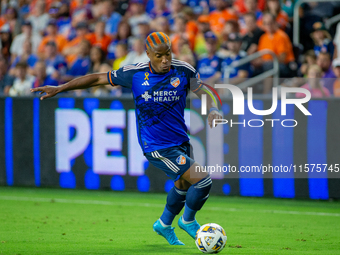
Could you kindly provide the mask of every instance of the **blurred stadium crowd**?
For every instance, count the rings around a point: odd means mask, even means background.
[[[230,64],[258,51],[269,49],[275,53],[279,61],[280,77],[291,78],[285,86],[302,86],[310,90],[314,97],[340,96],[340,61],[337,57],[340,49],[340,28],[335,24],[328,31],[323,23],[329,18],[340,13],[340,2],[306,3],[299,8],[301,45],[292,45],[292,25],[295,0],[135,0],[127,1],[105,0],[2,0],[0,22],[0,95],[21,96],[30,94],[29,89],[37,86],[61,84],[79,76],[96,72],[106,72],[126,65],[149,60],[145,52],[145,40],[148,34],[154,31],[163,31],[171,37],[174,57],[187,62],[196,67],[204,81],[211,84],[224,81],[226,75],[236,84],[271,69],[273,65],[273,57],[267,54],[239,67],[231,68]],[[70,95],[79,96],[120,96],[131,92],[120,87],[113,88],[105,86],[86,91],[75,91]],[[256,93],[270,93],[271,84],[257,87]],[[307,80],[294,81],[293,77],[303,77]]]

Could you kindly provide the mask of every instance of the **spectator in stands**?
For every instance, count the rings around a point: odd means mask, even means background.
[[[317,22],[313,24],[313,33],[311,33],[311,36],[314,42],[314,50],[317,57],[321,52],[328,52],[331,56],[332,59],[334,51],[334,46],[331,35],[329,34],[322,22]]]
[[[247,0],[235,0],[233,4],[233,8],[239,13],[243,14],[247,13],[247,11],[245,1]],[[266,0],[258,0],[257,3],[257,9],[261,11],[264,11],[266,3]]]
[[[180,60],[186,62],[193,66],[196,66],[195,56],[194,55],[188,44],[183,44],[180,48],[180,52],[178,58],[177,56],[178,60]]]
[[[171,13],[169,9],[167,7],[167,1],[165,0],[154,0],[154,7],[151,11],[149,15],[151,19],[154,19],[160,16],[164,16],[165,17],[170,18]]]
[[[128,21],[130,26],[131,26],[133,36],[140,36],[139,26],[138,25],[142,23],[144,24],[144,23],[148,24],[151,20],[150,18],[145,11],[144,2],[143,0],[134,0],[130,1],[129,11],[127,12],[125,16],[128,17]]]
[[[59,10],[56,3],[55,5],[54,3],[53,7],[52,5],[48,12],[49,16],[50,19],[54,19],[57,20],[59,16]]]
[[[241,34],[242,34],[246,33],[247,29],[247,27],[245,21],[245,14],[253,14],[255,18],[255,23],[261,19],[262,19],[262,11],[257,8],[257,0],[245,0],[244,2],[246,10],[246,13],[239,18],[240,30]]]
[[[14,37],[19,34],[20,34],[22,21],[18,16],[18,14],[17,10],[13,7],[8,7],[5,13],[5,25],[9,27],[9,31],[10,31],[12,37]]]
[[[126,58],[128,53],[128,49],[127,44],[123,43],[118,43],[116,47],[115,48],[115,56],[116,58],[113,63],[113,70],[117,70],[123,66],[122,64],[123,62]]]
[[[129,24],[127,22],[123,21],[119,23],[117,35],[115,39],[113,40],[112,40],[107,49],[108,53],[107,58],[111,60],[116,58],[115,55],[115,51],[116,47],[119,43],[123,43],[127,45],[129,48],[132,33],[131,32],[131,28]]]
[[[90,53],[90,57],[91,63],[90,68],[87,74],[102,72],[106,72],[111,71],[111,67],[105,62],[105,54],[101,48],[99,47],[94,46],[93,48],[92,46]],[[91,89],[91,93],[96,96],[105,96],[109,95],[109,86],[98,86],[100,87],[93,88]]]
[[[258,7],[258,1],[256,0],[244,0],[244,5],[246,12],[243,14],[249,13],[253,13],[255,15],[256,19],[256,21],[262,17],[262,12]]]
[[[70,12],[69,5],[68,6],[67,2],[61,2],[60,6],[58,10],[58,16],[57,21],[58,33],[64,37],[65,38],[67,38],[70,30],[71,28],[71,22],[72,20],[70,16]]]
[[[33,12],[28,18],[29,21],[31,22],[33,30],[33,33],[38,33],[41,35],[43,35],[46,28],[48,24],[50,18],[48,13],[45,12],[46,8],[46,6],[45,1],[41,0],[38,0],[35,5]]]
[[[115,36],[116,36],[118,29],[118,24],[119,26],[121,19],[122,21],[122,16],[117,12],[115,10],[115,6],[113,2],[114,1],[106,0],[103,3],[102,8],[103,6],[103,16],[106,20],[106,22],[105,33],[113,38]]]
[[[10,88],[13,85],[14,77],[10,75],[7,71],[7,60],[2,57],[0,57],[0,95],[7,95]]]
[[[91,2],[93,1],[89,0],[73,0],[69,1],[70,3],[70,8],[71,14],[73,14],[78,11],[76,10],[87,8],[85,9],[89,9],[91,6]]]
[[[72,61],[69,65],[70,67],[66,74],[62,79],[65,82],[75,78],[79,76],[83,76],[84,75],[89,71],[90,67],[90,61],[89,54],[91,46],[91,45],[89,41],[85,39],[83,39],[78,45],[75,49],[76,51],[76,55],[74,61]]]
[[[18,15],[21,21],[22,20],[26,20],[27,16],[28,17],[30,9],[29,11],[29,0],[21,0],[19,1],[18,2]]]
[[[228,51],[227,42],[231,33],[240,33],[240,30],[238,22],[234,20],[228,20],[225,25],[222,32],[221,41],[221,46],[218,52],[219,56],[222,58],[223,58],[229,54]]]
[[[231,66],[234,62],[236,64],[238,60],[240,60],[246,56],[246,53],[243,51],[241,51],[242,39],[241,35],[236,33],[231,33],[228,38],[227,45],[229,51],[229,55],[224,58],[221,65],[222,77],[222,82],[226,79],[232,79],[230,80],[233,84],[237,84],[240,83],[250,76],[250,63],[239,66],[235,67]]]
[[[93,46],[90,51],[90,60],[91,62],[90,67],[88,71],[88,74],[94,73],[98,73],[103,65],[107,65],[107,63],[105,61],[105,54],[101,47],[95,46]]]
[[[202,80],[206,83],[212,85],[219,81],[221,77],[221,65],[222,59],[220,58],[216,55],[218,47],[218,39],[216,35],[213,32],[209,31],[204,34],[205,39],[207,48],[207,54],[201,54],[197,63],[197,68],[196,68],[199,73]]]
[[[23,62],[27,64],[28,66],[28,72],[29,74],[33,74],[33,72],[32,71],[35,65],[35,64],[38,60],[38,59],[37,55],[33,54],[32,53],[32,45],[30,40],[28,38],[24,43],[22,47],[23,47],[23,53],[19,56],[16,57],[13,61],[9,71],[10,75],[14,76],[15,74],[16,65],[20,62]]]
[[[9,61],[10,61],[10,49],[12,42],[12,35],[8,24],[6,24],[2,26],[0,30],[0,56],[2,55],[3,57]]]
[[[200,55],[206,53],[207,53],[207,48],[206,41],[204,35],[206,32],[210,31],[209,15],[201,15],[198,19],[198,32],[195,38],[194,49],[195,54],[199,56]]]
[[[246,13],[244,16],[245,25],[246,33],[244,37],[243,36],[242,50],[244,50],[249,56],[257,51],[260,37],[264,34],[264,31],[257,26],[256,22],[256,18],[255,14],[251,13]]]
[[[117,97],[121,96],[122,92],[122,87],[120,86],[103,85],[101,86],[96,86],[91,88],[90,91],[91,94],[96,97],[110,96],[111,93],[111,96],[115,96]],[[106,73],[111,71],[111,67],[109,65],[105,64],[101,66],[101,67],[99,70],[100,73]]]
[[[57,49],[56,43],[53,41],[51,41],[46,44],[45,49],[45,56],[46,74],[52,78],[56,80],[60,80],[62,76],[66,75],[67,68],[67,64],[65,58],[60,54],[58,54]]]
[[[31,22],[27,21],[25,21],[22,26],[22,33],[16,36],[14,39],[10,49],[12,59],[14,59],[18,56],[20,56],[23,52],[23,45],[26,40],[30,40],[32,45],[32,53],[37,53],[37,50],[42,38],[41,38],[40,34],[36,33],[32,33],[32,27]]]
[[[181,41],[186,41],[189,45],[192,50],[194,48],[195,38],[193,34],[191,33],[188,34],[186,28],[187,21],[184,15],[182,14],[178,14],[175,20],[175,33],[171,36],[172,48],[173,53],[178,56],[180,51],[180,47]]]
[[[44,53],[45,49],[44,49],[46,44],[50,41],[54,41],[56,43],[58,52],[62,52],[67,43],[67,42],[66,38],[61,35],[58,34],[58,30],[56,20],[50,20],[48,23],[46,30],[47,34],[48,35],[44,36],[38,48],[38,55],[42,56]]]
[[[280,1],[278,0],[267,0],[267,7],[265,11],[271,13],[276,19],[276,21],[280,29],[285,30],[289,22],[289,20],[288,16],[281,8]],[[260,27],[262,27],[262,19],[260,19],[259,24]]]
[[[153,31],[157,31],[162,32],[170,36],[171,34],[170,26],[169,21],[166,17],[161,16],[156,18],[152,26],[151,25],[151,30]]]
[[[222,31],[226,22],[229,20],[233,20],[237,21],[238,17],[236,13],[232,8],[228,8],[228,5],[226,0],[216,0],[212,2],[214,6],[216,9],[209,14],[210,26],[212,31],[219,35]]]
[[[149,61],[149,57],[148,59],[145,49],[145,43],[144,39],[138,38],[134,40],[133,47],[133,51],[130,51],[127,56],[125,60],[121,63],[122,66],[130,64],[135,64],[141,62],[147,62]]]
[[[193,9],[187,6],[183,8],[182,12],[184,16],[187,21],[186,26],[186,32],[187,34],[191,33],[192,34],[191,36],[195,38],[198,32],[198,27],[195,14],[194,15]]]
[[[51,86],[56,86],[58,85],[58,81],[54,79],[49,75],[47,75],[46,70],[46,66],[44,61],[42,59],[35,64],[34,71],[35,78],[33,81],[33,85],[30,87],[34,88],[42,86],[50,85]]]
[[[315,51],[313,50],[308,50],[304,55],[304,59],[302,64],[299,70],[299,76],[303,77],[307,76],[307,73],[309,66],[317,64],[316,63],[316,58]]]
[[[170,7],[171,15],[168,17],[167,18],[172,29],[173,30],[174,28],[175,18],[178,14],[182,12],[182,11],[185,6],[181,0],[171,0],[170,5]],[[156,31],[158,31],[157,29]]]
[[[292,44],[288,36],[285,32],[278,28],[275,18],[271,13],[265,13],[263,16],[263,26],[265,30],[265,34],[263,34],[260,38],[258,47],[258,51],[266,49],[271,50],[275,53],[279,61],[280,77],[292,77],[297,68],[295,62],[295,57],[294,57]],[[269,70],[273,68],[273,59],[271,55],[267,54],[259,58],[252,63],[258,68],[258,71],[263,72]],[[266,83],[264,87],[263,93],[266,94],[270,92],[272,84]]]
[[[138,32],[139,30],[137,37],[146,39],[147,37],[150,33],[151,32],[149,23],[145,22],[140,22],[138,25]]]
[[[90,35],[88,30],[88,26],[86,22],[81,22],[77,24],[76,31],[77,36],[71,41],[66,44],[62,52],[65,57],[66,55],[66,60],[69,66],[72,65],[77,56],[77,53],[79,50],[80,45],[83,40],[87,40],[91,43],[91,35]]]
[[[300,88],[304,88],[310,91],[311,93],[312,98],[321,98],[330,97],[330,93],[328,89],[323,86],[321,78],[322,74],[322,72],[321,68],[317,65],[312,65],[308,68],[307,77],[308,82]],[[306,95],[303,93],[296,93],[296,97],[300,97],[304,98]]]
[[[333,71],[336,77],[336,80],[334,81],[333,88],[333,92],[335,97],[340,97],[340,58],[336,58],[338,59],[334,59],[332,65],[333,67]]]
[[[88,22],[85,17],[85,12],[79,12],[78,15],[76,15],[72,16],[71,21],[71,22],[66,28],[63,34],[63,35],[67,40],[68,41],[72,41],[77,35],[77,27],[79,23],[84,23],[88,24]]]
[[[294,0],[282,0],[281,3],[282,10],[288,15],[289,22],[292,22],[293,20],[294,9],[295,3],[298,1]]]
[[[111,38],[107,35],[105,33],[105,22],[100,20],[96,23],[94,33],[90,34],[88,40],[89,38],[89,40],[93,46],[100,47],[106,54],[107,50],[107,49],[111,41]]]
[[[90,1],[78,0],[74,1],[72,1],[71,4],[70,9],[71,7],[72,22],[74,23],[73,26],[74,28],[80,22],[85,22],[89,24],[93,23],[95,21],[92,12],[92,4],[90,4]],[[72,3],[76,3],[76,4],[72,6]]]
[[[28,74],[27,73],[27,64],[24,62],[19,62],[16,66],[15,77],[16,77],[13,84],[9,90],[9,95],[12,96],[26,96],[31,94],[30,91],[34,78],[34,77]]]
[[[317,64],[321,69],[323,73],[322,76],[323,85],[326,87],[333,96],[333,84],[336,77],[332,70],[331,63],[332,63],[330,55],[328,52],[320,52],[317,58]]]

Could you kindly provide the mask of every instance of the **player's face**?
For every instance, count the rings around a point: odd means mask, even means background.
[[[157,73],[165,73],[169,71],[170,69],[172,57],[171,53],[171,49],[168,45],[164,44],[161,44],[149,50],[147,50],[147,54],[150,59],[151,64],[154,69]]]

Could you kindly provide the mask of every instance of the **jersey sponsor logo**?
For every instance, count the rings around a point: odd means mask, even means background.
[[[149,85],[148,81],[146,81],[141,84],[144,86],[149,86],[150,84]]]
[[[145,90],[144,94],[140,95],[146,100],[144,101],[147,101],[152,98],[152,95],[149,95],[147,90],[146,92]]]
[[[114,77],[117,77],[117,71],[116,70],[112,70],[111,73]]]
[[[177,77],[172,77],[170,81],[171,85],[176,88],[180,83],[180,79]]]
[[[181,156],[178,156],[176,160],[177,164],[182,165],[186,164],[186,158],[184,156],[180,155]]]
[[[181,97],[178,95],[177,94],[178,91],[174,90],[170,91],[165,91],[161,90],[159,91],[154,91],[153,94],[153,101],[156,102],[163,102],[176,101],[180,100]]]

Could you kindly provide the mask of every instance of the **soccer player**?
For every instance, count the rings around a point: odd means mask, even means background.
[[[113,86],[119,85],[132,89],[136,110],[138,136],[139,142],[145,156],[151,163],[165,172],[174,182],[174,187],[169,191],[165,208],[162,215],[153,225],[153,230],[166,239],[172,245],[184,245],[177,237],[171,224],[175,217],[185,207],[183,216],[179,218],[178,224],[180,228],[184,230],[193,238],[200,226],[195,218],[196,212],[201,209],[208,197],[212,182],[208,172],[194,172],[199,163],[195,162],[191,153],[191,147],[184,119],[184,110],[189,89],[198,95],[207,92],[212,94],[204,84],[200,82],[198,73],[192,66],[182,61],[172,59],[170,38],[162,32],[153,32],[146,39],[147,54],[150,60],[149,62],[128,65],[116,70],[106,73],[91,74],[72,80],[65,84],[56,87],[48,86],[31,89],[32,92],[47,93],[41,99],[49,98],[61,92],[78,89],[84,89],[94,86],[109,84]],[[207,105],[210,111],[208,118],[208,123],[212,128],[212,120],[222,118],[211,97],[207,95]],[[189,82],[193,78],[196,82]]]

